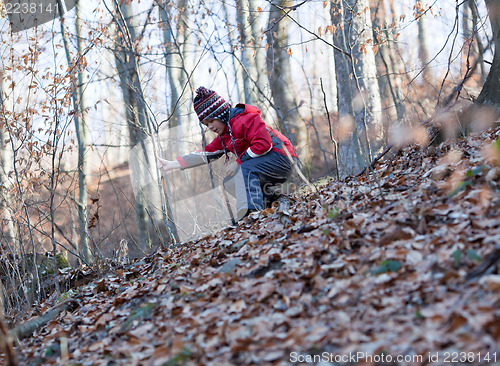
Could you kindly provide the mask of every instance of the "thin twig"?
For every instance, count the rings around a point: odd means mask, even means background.
[[[323,81],[321,77],[320,80],[321,90],[323,94],[323,98],[329,126],[329,129],[330,137],[334,145],[334,156],[336,167],[335,165],[336,175],[337,181],[340,180],[339,174],[339,170],[338,149],[338,143],[334,137],[332,129],[331,120],[326,98],[326,94],[324,90]]]

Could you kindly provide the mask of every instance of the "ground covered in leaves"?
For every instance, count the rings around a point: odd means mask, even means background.
[[[15,347],[23,364],[30,365],[284,365],[296,363],[343,365],[368,364],[402,365],[459,364],[500,364],[500,200],[499,143],[500,129],[496,128],[433,147],[406,146],[396,156],[377,163],[372,172],[338,182],[327,178],[287,198],[290,204],[253,214],[237,226],[161,252],[117,270],[100,279],[74,291],[76,305]],[[48,301],[42,312],[55,304]]]

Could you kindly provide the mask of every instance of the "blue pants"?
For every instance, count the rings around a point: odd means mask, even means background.
[[[260,210],[266,208],[273,199],[274,191],[269,188],[286,181],[290,176],[293,170],[293,166],[288,157],[284,156],[277,152],[271,151],[266,155],[248,160],[242,163],[236,171],[234,176],[228,177],[224,180],[224,188],[236,197],[236,204],[239,218],[249,210]]]

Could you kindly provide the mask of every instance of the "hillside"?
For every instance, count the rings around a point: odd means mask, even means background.
[[[284,209],[277,207],[253,214],[235,228],[228,228],[193,242],[160,251],[140,261],[122,266],[104,277],[73,291],[72,306],[35,334],[19,343],[16,349],[22,365],[284,365],[296,362],[342,365],[427,365],[456,360],[460,364],[500,364],[500,197],[499,146],[493,144],[500,136],[499,127],[429,148],[411,146],[404,148],[394,157],[378,163],[372,172],[338,182],[328,178],[317,182],[314,189],[303,189],[287,199],[290,205]],[[45,312],[57,302],[51,298],[40,311]]]

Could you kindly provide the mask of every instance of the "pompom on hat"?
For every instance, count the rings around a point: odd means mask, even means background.
[[[223,123],[227,124],[229,121],[230,104],[221,97],[214,91],[208,89],[202,86],[196,90],[196,95],[194,99],[194,108],[200,122],[204,121],[206,119],[212,119],[216,118],[221,120]]]

